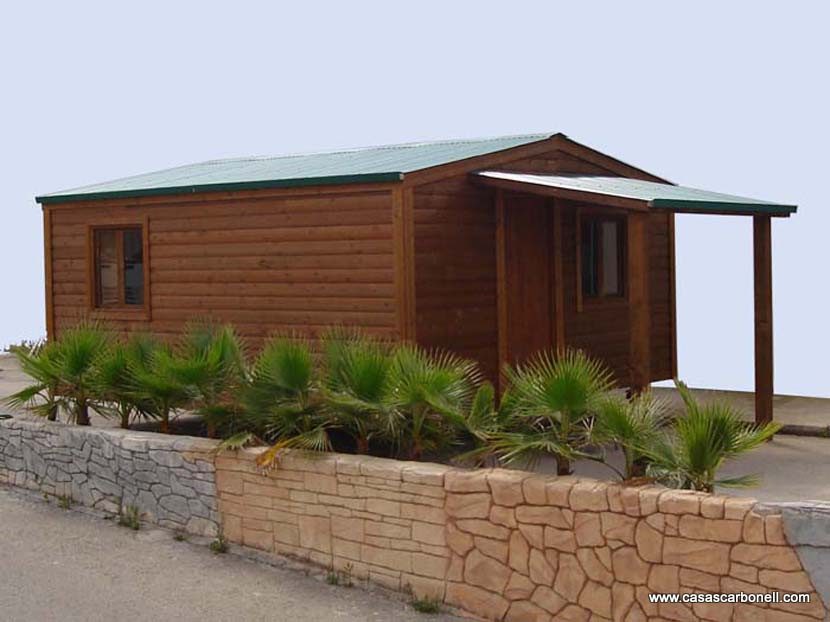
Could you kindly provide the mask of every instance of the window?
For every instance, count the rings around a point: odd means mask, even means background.
[[[143,232],[140,226],[117,228],[98,228],[93,230],[94,274],[94,307],[104,309],[136,309],[144,307],[144,271]]]
[[[582,293],[584,297],[611,297],[624,295],[624,223],[622,219],[606,217],[582,218],[581,227],[581,269]]]

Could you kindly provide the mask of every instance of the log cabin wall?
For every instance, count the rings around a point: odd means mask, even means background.
[[[496,234],[496,214],[493,191],[472,184],[465,173],[414,187],[415,304],[417,340],[424,345],[444,348],[478,360],[489,378],[497,378],[499,365],[498,340]],[[577,311],[576,290],[578,280],[576,254],[577,250],[576,205],[563,204],[563,273],[565,289],[565,343],[583,349],[607,361],[622,384],[629,382],[629,331],[627,303],[607,301]],[[673,264],[673,215],[668,213],[651,214],[650,240],[651,374],[653,381],[675,376]],[[583,159],[563,147],[521,159],[507,159],[489,168],[534,172],[618,175],[621,170],[611,161],[606,167]]]
[[[233,322],[254,347],[273,331],[293,331],[313,336],[332,324],[351,324],[390,338],[416,338],[421,345],[445,348],[479,361],[489,377],[496,378],[499,366],[496,249],[496,218],[493,191],[470,183],[466,173],[481,166],[529,171],[640,175],[604,155],[582,153],[566,144],[548,149],[533,146],[533,156],[489,155],[486,164],[455,163],[452,173],[435,172],[423,183],[260,190],[167,197],[88,201],[49,206],[44,209],[48,334],[52,336],[91,314],[90,226],[126,223],[144,225],[147,238],[145,263],[149,268],[147,317],[104,318],[121,331],[148,330],[161,336],[173,337],[195,316]],[[622,381],[627,380],[627,310],[599,307],[576,312],[576,236],[573,210],[564,210],[563,221],[565,304],[565,341],[608,360]],[[651,234],[652,378],[671,378],[674,368],[673,215],[654,213]]]
[[[496,226],[492,192],[467,182],[466,174],[416,187],[414,193],[414,264],[416,331],[417,341],[425,346],[443,348],[478,361],[490,378],[495,377],[498,368],[495,236]]]
[[[104,200],[48,207],[45,211],[46,234],[48,321],[50,334],[57,334],[86,316],[100,317],[120,331],[148,330],[162,337],[176,336],[193,317],[209,317],[233,323],[255,348],[272,331],[290,331],[313,336],[331,324],[357,325],[372,333],[393,338],[400,337],[396,295],[392,190],[388,187],[380,189],[344,187],[339,190],[246,191],[219,196],[208,193],[198,196],[124,200]],[[143,223],[148,240],[145,270],[149,266],[149,308],[147,317],[117,318],[91,309],[89,227],[115,223]]]

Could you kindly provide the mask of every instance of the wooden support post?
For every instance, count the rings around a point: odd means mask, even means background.
[[[765,423],[773,420],[773,338],[772,315],[772,270],[771,247],[771,217],[767,215],[754,215],[753,220],[754,274],[754,318],[755,342],[755,423]]]
[[[651,376],[649,285],[649,238],[648,233],[649,213],[630,213],[627,220],[627,256],[629,319],[630,323],[630,346],[629,350],[631,377],[631,391],[637,393],[643,391],[650,385]]]
[[[496,260],[497,282],[497,327],[498,349],[498,368],[497,385],[501,386],[501,373],[504,366],[509,360],[508,309],[507,290],[506,221],[503,190],[496,190],[495,197],[496,225]]]
[[[564,284],[562,216],[561,207],[559,201],[552,201],[549,208],[551,217],[549,221],[551,225],[551,274],[552,294],[551,298],[552,304],[552,327],[553,347],[556,352],[561,352],[566,348],[565,331]]]
[[[398,338],[402,341],[415,341],[416,337],[414,266],[414,247],[413,192],[411,188],[403,189],[399,188],[392,191],[393,211],[394,258],[395,261],[394,272],[396,294],[396,306],[398,333]]]

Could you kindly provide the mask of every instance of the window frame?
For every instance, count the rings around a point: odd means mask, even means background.
[[[576,283],[578,298],[578,310],[582,310],[583,305],[606,304],[628,304],[628,291],[627,256],[628,247],[627,232],[627,215],[617,212],[600,209],[580,208],[577,213],[576,241],[577,259]],[[618,227],[618,277],[620,285],[619,293],[609,294],[598,293],[593,295],[586,294],[583,288],[583,279],[586,268],[583,264],[583,230],[588,222],[600,224],[604,222],[615,222]],[[597,291],[601,293],[603,280],[602,257],[602,243],[594,261],[597,269]]]
[[[151,319],[149,252],[148,217],[119,220],[109,220],[104,223],[89,224],[87,228],[87,291],[88,297],[87,304],[90,316],[95,319],[128,320],[147,320]],[[96,232],[101,231],[122,231],[129,229],[135,229],[141,232],[143,276],[143,305],[128,305],[121,303],[117,305],[98,306],[97,299],[98,268],[97,263]],[[123,297],[123,257],[119,251],[119,295]],[[123,243],[123,236],[119,236],[119,249]]]

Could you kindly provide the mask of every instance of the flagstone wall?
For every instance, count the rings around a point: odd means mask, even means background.
[[[825,619],[825,608],[794,548],[788,543],[780,510],[748,500],[654,487],[628,487],[599,481],[540,476],[511,470],[461,470],[446,466],[331,454],[312,458],[288,453],[271,473],[261,474],[254,463],[260,449],[217,458],[217,486],[225,536],[230,540],[274,553],[294,556],[399,590],[410,589],[420,596],[431,596],[486,619],[514,621],[691,620],[779,620],[792,622]],[[811,593],[810,604],[651,604],[649,593],[706,592],[763,593],[774,590]]]

